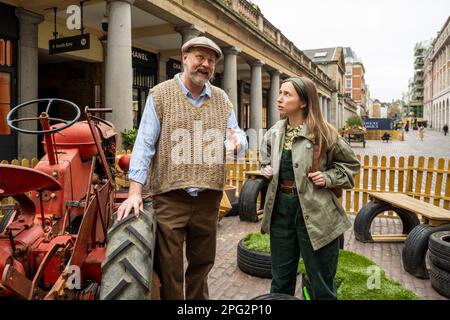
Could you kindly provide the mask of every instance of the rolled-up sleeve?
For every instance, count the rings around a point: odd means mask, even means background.
[[[149,167],[152,159],[155,153],[155,147],[160,135],[160,122],[156,113],[152,97],[153,96],[149,95],[146,104],[142,117],[135,143],[133,148],[128,177],[131,180],[139,183],[145,185],[148,175]]]

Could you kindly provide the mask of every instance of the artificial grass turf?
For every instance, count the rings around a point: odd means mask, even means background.
[[[415,293],[401,286],[401,284],[386,277],[385,271],[374,262],[366,257],[350,251],[340,249],[338,267],[335,279],[337,287],[337,295],[339,300],[414,300],[421,299]],[[260,252],[270,253],[270,238],[268,234],[263,235],[260,233],[251,233],[246,236],[244,240],[245,246],[250,250]],[[369,277],[373,278],[379,275],[379,286],[374,288],[369,289],[368,283],[376,286],[378,283],[369,280]],[[300,260],[298,271],[302,273],[306,273],[303,260]]]

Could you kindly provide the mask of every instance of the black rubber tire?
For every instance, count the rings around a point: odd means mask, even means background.
[[[445,230],[450,230],[450,225],[444,225],[437,227],[433,227],[427,224],[420,224],[413,229],[409,234],[405,242],[402,252],[402,260],[405,271],[418,278],[422,278],[427,279],[429,276],[426,264],[426,255],[429,245],[429,239],[434,233]]]
[[[370,242],[374,242],[370,231],[372,223],[376,216],[385,211],[391,210],[397,213],[401,220],[403,225],[403,234],[409,234],[413,228],[420,224],[420,222],[416,214],[411,214],[406,210],[399,208],[394,207],[388,203],[382,202],[375,202],[371,201],[361,208],[359,212],[356,216],[354,223],[354,228],[355,238],[359,241],[365,243]]]
[[[15,210],[8,210],[3,216],[3,217],[0,222],[0,233],[1,233],[5,230],[9,223],[9,221],[13,214],[14,214]]]
[[[430,275],[430,279],[431,285],[438,293],[445,297],[450,299],[450,272],[441,269],[432,263],[431,264]]]
[[[269,182],[265,177],[259,177],[254,179],[247,179],[244,184],[241,190],[239,197],[239,212],[240,220],[243,221],[258,222],[257,207],[257,199],[260,192],[261,194],[261,201],[260,208],[261,210],[264,206],[265,199]]]
[[[100,290],[100,300],[150,300],[151,294],[154,255],[156,236],[156,221],[153,210],[152,203],[149,201],[144,203],[144,210],[141,210],[139,218],[136,218],[133,211],[125,218],[120,221],[116,221],[114,213],[113,218],[114,224],[108,232],[108,240],[107,244],[106,257],[102,264],[102,280]]]
[[[432,263],[439,268],[448,272],[450,272],[450,225],[445,225],[448,227],[446,231],[442,231],[434,233],[430,236],[429,241],[429,247],[430,259]]]
[[[259,277],[264,278],[272,278],[271,265],[271,258],[270,254],[266,253],[253,251],[246,248],[244,244],[243,238],[238,244],[237,249],[237,264],[240,269],[244,272],[250,275]]]
[[[264,294],[253,298],[250,300],[301,300],[296,297],[291,295],[279,293],[267,293],[269,294]]]
[[[239,215],[239,201],[238,199],[236,200],[235,201],[231,203],[232,209],[230,211],[225,217],[235,216]]]

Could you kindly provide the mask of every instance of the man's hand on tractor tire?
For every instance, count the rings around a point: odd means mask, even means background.
[[[134,181],[130,181],[130,186],[129,195],[127,199],[121,204],[117,212],[117,220],[121,220],[129,215],[133,208],[136,216],[139,217],[140,210],[144,209],[143,208],[142,191],[142,185]]]

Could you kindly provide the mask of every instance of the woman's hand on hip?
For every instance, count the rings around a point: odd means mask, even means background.
[[[312,172],[308,174],[308,178],[317,186],[320,187],[324,187],[326,184],[325,176],[324,175],[321,171],[316,171],[318,172]]]
[[[261,174],[268,179],[271,179],[273,175],[273,170],[271,166],[269,165],[266,166],[261,169]]]

